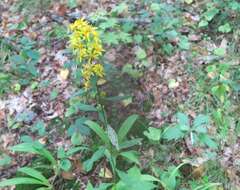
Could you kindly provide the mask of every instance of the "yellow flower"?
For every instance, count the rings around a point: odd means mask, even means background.
[[[104,70],[103,66],[99,63],[95,64],[95,61],[102,55],[103,49],[99,34],[96,29],[95,27],[91,26],[88,22],[83,19],[78,19],[73,23],[69,25],[69,28],[71,32],[70,39],[69,38],[70,47],[76,55],[80,62],[85,61],[83,64],[82,68],[82,72],[83,82],[85,88],[88,89],[91,87],[91,79],[94,75],[95,76],[99,78],[103,78],[104,76]]]
[[[104,69],[102,65],[100,64],[95,64],[93,67],[93,71],[95,75],[99,77],[103,77],[104,75]]]
[[[82,72],[82,76],[84,81],[84,85],[86,89],[90,88],[91,86],[91,78],[92,76],[96,76],[100,78],[103,78],[104,76],[104,69],[102,65],[101,64],[97,64],[87,63],[89,64],[84,64],[83,67]]]
[[[100,38],[99,39],[99,34],[96,30],[96,28],[87,23],[84,19],[80,19],[69,25],[70,30],[72,33],[70,36],[70,46],[74,51],[77,55],[80,61],[85,60],[95,60],[99,58],[102,54],[103,50]]]
[[[75,23],[70,24],[70,25],[69,27],[71,31],[81,30],[81,28],[84,28],[88,26],[89,25],[88,22],[87,22],[83,19],[79,19],[74,22]]]

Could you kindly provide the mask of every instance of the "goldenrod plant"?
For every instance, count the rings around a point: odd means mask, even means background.
[[[98,110],[100,115],[103,117],[103,127],[97,123],[89,120],[84,123],[96,133],[101,140],[99,147],[96,151],[91,158],[84,162],[84,166],[87,172],[92,169],[94,162],[99,161],[104,155],[110,163],[110,164],[114,173],[116,172],[116,162],[117,157],[121,155],[121,156],[129,161],[134,163],[139,164],[136,151],[122,150],[133,146],[139,144],[140,139],[129,140],[128,141],[126,137],[128,133],[133,126],[138,117],[137,115],[132,115],[125,120],[117,133],[114,128],[112,128],[108,122],[106,112],[103,105],[100,101],[101,93],[98,86],[96,80],[103,79],[105,74],[103,65],[98,62],[104,51],[102,45],[99,35],[96,28],[92,26],[86,21],[83,19],[77,19],[74,23],[70,24],[69,28],[71,32],[69,44],[76,58],[81,64],[81,72],[83,80],[83,85],[85,90],[96,89],[96,96],[94,97],[100,109]]]

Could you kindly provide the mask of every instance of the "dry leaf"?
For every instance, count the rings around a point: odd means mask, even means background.
[[[113,176],[112,172],[106,167],[102,168],[101,168],[100,172],[99,176],[100,174],[100,177],[107,178],[107,179],[111,179]]]
[[[60,4],[58,3],[54,8],[54,9],[59,16],[64,16],[66,13],[67,9],[66,5],[62,4]]]
[[[193,169],[192,176],[195,178],[193,179],[198,179],[202,177],[204,174],[205,169],[204,165],[201,165]]]
[[[62,173],[61,174],[64,179],[69,180],[73,180],[75,177],[73,173],[72,172],[68,172],[62,171]]]
[[[48,140],[47,137],[42,137],[44,138],[41,138],[38,140],[40,144],[41,143],[43,145],[45,145],[46,144]]]
[[[69,75],[69,70],[67,69],[61,69],[59,75],[62,80],[67,80],[67,79]]]

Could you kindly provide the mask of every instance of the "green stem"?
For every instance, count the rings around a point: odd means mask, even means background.
[[[96,86],[97,91],[96,100],[98,105],[100,105],[100,109],[102,109],[100,111],[102,112],[104,121],[105,128],[107,128],[108,123],[106,113],[103,105],[101,104],[100,99],[100,92],[98,87]]]

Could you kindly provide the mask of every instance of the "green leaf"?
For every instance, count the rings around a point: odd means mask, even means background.
[[[182,125],[189,126],[190,125],[188,116],[186,114],[178,112],[176,115],[176,117],[178,121],[179,124]]]
[[[222,56],[221,57],[225,55],[226,54],[226,50],[223,48],[218,48],[214,49],[214,54],[218,56]]]
[[[108,97],[104,98],[105,100],[114,102],[123,101],[123,100],[131,98],[133,96],[127,95],[119,95],[121,96],[116,96]]]
[[[183,138],[184,134],[180,129],[179,127],[175,126],[173,127],[169,127],[164,130],[163,134],[163,138],[167,139],[168,140],[174,140],[174,139],[176,140],[182,138]]]
[[[142,179],[146,181],[159,182],[160,182],[160,180],[153,176],[146,174],[142,174],[141,179]]]
[[[34,146],[34,147],[38,152],[38,153],[46,158],[52,165],[56,165],[56,161],[51,153],[46,149],[42,146],[40,146],[35,143]],[[40,144],[39,142],[38,144]]]
[[[124,157],[125,158],[126,158],[130,161],[139,165],[140,165],[140,163],[138,157],[138,153],[135,151],[128,151],[126,152],[121,152],[120,155]]]
[[[105,155],[107,159],[110,163],[112,170],[113,171],[115,172],[116,168],[116,156],[113,154],[107,149],[105,149],[104,155]]]
[[[122,142],[119,146],[120,150],[123,149],[129,148],[133,146],[138,145],[140,144],[142,139],[140,138],[134,138],[136,139],[129,140]]]
[[[204,13],[204,17],[205,17],[207,21],[211,21],[215,16],[216,15],[219,13],[219,9],[215,8],[212,8],[210,9]]]
[[[201,27],[199,28],[203,27],[208,26],[208,21],[204,20],[201,20],[198,25],[198,27]]]
[[[25,174],[37,179],[38,180],[39,180],[45,183],[45,184],[49,184],[48,179],[47,179],[41,174],[42,173],[32,168],[26,167],[24,167],[17,170],[20,172],[25,173]]]
[[[34,153],[38,154],[39,152],[34,148],[33,143],[23,143],[16,145],[12,147],[10,147],[10,150],[14,151],[23,152]]]
[[[83,142],[83,137],[80,132],[76,131],[76,133],[75,131],[71,137],[71,143],[74,145],[81,145]]]
[[[190,48],[190,44],[187,37],[186,36],[182,36],[180,39],[179,43],[178,44],[179,47],[183,50],[188,50]]]
[[[100,147],[92,156],[90,159],[86,160],[83,164],[84,169],[88,172],[91,170],[92,170],[93,164],[104,156],[105,150],[105,148],[104,147]]]
[[[14,146],[10,148],[10,150],[15,151],[21,152],[25,152],[39,154],[46,158],[48,160],[54,165],[56,164],[56,161],[49,151],[44,148],[43,145],[42,145],[38,142],[34,142],[32,143],[22,143]]]
[[[119,41],[119,38],[117,33],[113,32],[105,32],[102,38],[104,43],[106,43],[108,45],[118,45]]]
[[[192,190],[207,190],[212,188],[213,187],[219,186],[222,184],[220,183],[210,183],[206,184],[198,186]]]
[[[205,126],[203,126],[199,125],[201,126],[197,126],[194,128],[194,132],[195,131],[198,133],[207,133],[207,130]]]
[[[60,161],[60,165],[61,169],[63,169],[65,171],[69,171],[71,167],[72,166],[70,161],[68,159],[64,159]]]
[[[107,19],[104,23],[103,21],[99,26],[99,28],[102,28],[100,29],[105,30],[109,28],[114,28],[117,24],[118,23],[117,19],[113,18],[109,18],[111,19]]]
[[[179,168],[186,164],[187,163],[183,163],[179,164],[176,168],[175,166],[173,167],[169,167],[167,173],[167,175],[163,176],[165,175],[161,176],[161,181],[163,181],[166,186],[163,186],[167,189],[171,190],[175,190],[176,188],[177,183],[177,179],[176,179],[179,175]]]
[[[86,147],[80,146],[82,147],[73,147],[69,149],[66,153],[67,156],[71,156],[76,153],[76,152],[90,150],[88,149],[90,148]]]
[[[119,142],[122,142],[130,130],[133,126],[133,125],[136,121],[138,119],[138,115],[134,115],[136,114],[129,116],[123,123],[120,128],[118,132],[118,138]]]
[[[64,149],[62,148],[64,147],[59,147],[58,151],[57,152],[57,157],[61,159],[66,157],[66,154]]]
[[[224,102],[225,96],[226,93],[229,87],[225,84],[222,84],[212,87],[211,91],[213,95],[220,99],[221,102]]]
[[[87,189],[85,190],[105,190],[109,189],[110,185],[111,186],[113,185],[110,183],[102,183],[97,187],[94,188],[90,182],[88,182]]]
[[[103,129],[95,122],[89,120],[85,122],[86,125],[95,132],[106,145],[110,145],[109,139],[107,135]]]
[[[139,34],[135,34],[137,35],[134,35],[134,39],[135,43],[140,44],[141,44],[143,40],[143,36]]]
[[[205,125],[208,125],[209,123],[209,117],[205,115],[201,114],[200,114],[194,119],[193,126],[195,128]]]
[[[68,7],[71,9],[76,8],[78,5],[76,0],[68,0],[67,3]]]
[[[76,105],[79,110],[89,112],[93,112],[97,111],[97,107],[96,109],[95,107],[91,105],[88,105],[80,103]]]
[[[46,185],[43,182],[33,178],[21,177],[17,177],[19,178],[6,179],[8,180],[2,181],[0,183],[0,187],[12,186],[14,185],[27,184],[31,184]]]
[[[145,51],[145,50],[140,47],[139,47],[135,53],[137,58],[140,60],[142,60],[146,58],[147,56],[146,52]]]
[[[36,61],[40,58],[40,55],[38,51],[32,50],[28,50],[24,52],[24,54],[25,52],[27,56],[32,59]]]
[[[143,133],[149,140],[158,141],[160,140],[161,136],[161,129],[152,127],[150,127],[149,126],[148,131],[144,131],[144,133]]]
[[[131,43],[132,42],[132,38],[130,34],[125,32],[119,32],[119,37],[118,35],[119,40],[123,42],[124,43]]]
[[[87,186],[86,190],[94,190],[94,188],[90,181],[89,180]]]
[[[156,186],[152,183],[154,182],[149,180],[151,179],[145,175],[142,175],[140,169],[136,167],[133,167],[127,171],[127,173],[121,171],[117,171],[119,176],[121,180],[116,186],[116,189],[119,190],[136,190],[140,189],[149,190],[153,190]],[[152,179],[154,179],[153,177]]]
[[[41,120],[37,120],[36,123],[34,123],[33,127],[31,129],[33,132],[38,131],[38,133],[40,136],[44,136],[46,132],[45,127],[45,123]]]
[[[218,31],[223,33],[227,33],[231,32],[232,29],[229,23],[227,23],[218,27]]]
[[[71,136],[76,132],[80,132],[82,136],[83,135],[85,136],[90,135],[90,131],[91,132],[89,128],[89,127],[86,126],[85,123],[88,119],[85,117],[81,117],[77,119],[76,119],[74,123],[74,124],[71,125],[68,130],[68,135]]]
[[[4,73],[0,73],[0,79],[1,81],[5,80],[9,80],[10,78],[10,76],[8,74]]]
[[[153,12],[157,12],[161,10],[161,8],[160,3],[152,3],[150,7],[150,8]]]
[[[203,134],[199,135],[200,142],[201,142],[208,146],[209,148],[216,149],[218,148],[218,146],[215,141],[214,141],[206,134]]]

